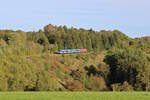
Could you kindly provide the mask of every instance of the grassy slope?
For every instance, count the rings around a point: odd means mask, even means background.
[[[115,92],[33,92],[35,93],[31,92],[25,92],[27,93],[23,92],[1,92],[0,95],[0,100],[149,100],[150,98],[150,93],[146,92],[117,92],[119,93]]]

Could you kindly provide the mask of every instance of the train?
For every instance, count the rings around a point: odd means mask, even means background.
[[[89,51],[86,49],[61,49],[56,53],[61,54],[68,54],[81,53],[87,53]]]

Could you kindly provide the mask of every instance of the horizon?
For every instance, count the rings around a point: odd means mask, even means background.
[[[108,30],[104,29],[100,30],[95,30],[92,28],[91,28],[77,27],[64,25],[55,25],[50,23],[50,24],[58,27],[61,26],[67,26],[67,28],[73,28],[71,27],[78,29],[82,28],[86,30],[90,30],[91,29],[96,32],[99,32],[104,30],[107,31],[112,31],[117,30],[121,32],[127,36],[131,38],[140,38],[150,36],[150,35],[136,36],[134,37],[130,36],[122,31],[118,29],[114,29]],[[44,25],[43,28],[42,28],[35,30],[29,30],[15,29],[9,29],[11,28],[5,29],[0,29],[2,31],[10,30],[15,31],[29,32],[38,32],[40,30],[44,31]],[[47,23],[47,25],[48,25],[48,24]],[[46,25],[45,24],[45,26],[46,26]]]
[[[34,0],[31,1],[27,0],[21,0],[23,1],[15,0],[11,1],[5,0],[6,1],[2,1],[0,13],[1,13],[0,22],[0,28],[1,30],[6,29],[16,30],[29,31],[38,31],[39,29],[43,29],[44,26],[50,23],[51,23],[58,26],[61,25],[65,25],[68,27],[82,28],[89,29],[91,28],[96,31],[105,30],[112,30],[116,29],[119,30],[127,35],[127,36],[135,38],[136,37],[149,36],[150,34],[149,28],[150,26],[149,22],[150,23],[149,19],[150,15],[148,12],[150,1],[144,0],[131,0],[133,1],[125,0],[116,0],[114,3],[114,0],[100,0],[102,1],[96,0],[81,0],[83,1],[77,0],[76,1],[70,0],[65,0],[61,1],[57,0],[54,1],[50,0],[42,0],[38,1]]]

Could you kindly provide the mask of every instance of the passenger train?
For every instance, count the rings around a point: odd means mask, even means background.
[[[86,49],[60,49],[58,52],[58,54],[68,54],[81,53],[87,53],[89,51]]]

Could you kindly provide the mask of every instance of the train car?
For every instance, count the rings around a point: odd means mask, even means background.
[[[68,49],[61,49],[63,50],[59,50],[58,53],[61,54],[68,54],[73,53],[72,50]]]
[[[80,52],[83,53],[87,53],[88,52],[87,49],[80,49]]]
[[[87,53],[88,52],[87,49],[62,49],[58,51],[58,54],[67,54],[80,53]]]

